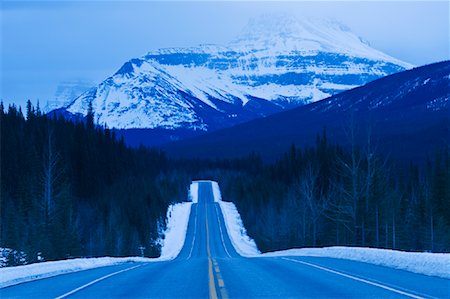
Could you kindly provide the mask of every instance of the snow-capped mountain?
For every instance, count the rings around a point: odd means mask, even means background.
[[[150,52],[142,57],[129,60],[113,75],[94,88],[83,94],[66,107],[69,112],[85,114],[91,101],[98,123],[121,129],[142,128],[185,129],[206,131],[228,126],[322,99],[334,94],[366,83],[380,77],[412,67],[374,49],[340,23],[332,21],[311,22],[284,15],[280,16],[266,15],[249,22],[240,35],[226,46],[212,45],[202,45],[190,48],[171,48]]]

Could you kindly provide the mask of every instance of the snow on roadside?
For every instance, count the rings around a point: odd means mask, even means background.
[[[225,225],[232,244],[237,252],[242,256],[249,257],[259,255],[260,253],[253,239],[248,236],[245,228],[242,221],[239,213],[234,203],[230,202],[223,202],[221,194],[220,189],[217,182],[212,181],[214,201],[219,203],[224,219]]]
[[[217,202],[221,202],[222,200],[222,198],[219,186],[217,182],[213,181],[211,181],[212,185],[214,201]]]
[[[303,248],[286,250],[266,253],[261,255],[267,257],[294,256],[301,256],[324,257],[344,259],[369,263],[408,271],[421,274],[440,277],[450,279],[450,253],[409,252],[386,249],[373,248],[332,246],[334,247],[314,248]]]
[[[170,260],[176,258],[180,252],[184,244],[188,225],[192,202],[184,202],[169,206],[167,213],[167,227],[165,231],[165,237],[162,241],[161,255],[160,260]]]
[[[193,181],[190,186],[189,193],[189,199],[194,203],[198,203],[198,181]]]
[[[115,265],[131,262],[146,262],[155,260],[155,259],[135,257],[118,258],[108,257],[103,257],[99,258],[79,258],[75,259],[37,263],[27,265],[12,267],[0,268],[0,288],[2,288],[13,285],[38,279],[50,277],[62,274],[86,270],[99,267]]]
[[[30,264],[21,266],[0,268],[0,288],[34,280],[50,277],[62,274],[102,267],[135,262],[155,262],[171,260],[175,258],[181,250],[184,244],[192,202],[184,202],[169,206],[167,213],[167,227],[165,231],[165,237],[161,242],[162,246],[161,251],[161,256],[157,258],[127,257],[122,258],[112,257],[88,258],[81,258]]]
[[[260,253],[253,239],[248,236],[245,228],[243,225],[240,215],[235,206],[234,203],[230,202],[219,201],[219,205],[222,211],[224,217],[225,223],[226,228],[231,241],[237,252],[242,256],[248,257],[255,256],[259,255]]]
[[[450,279],[450,253],[409,252],[385,249],[357,247],[348,247],[338,246],[319,248],[299,248],[260,254],[254,241],[247,234],[238,211],[233,203],[222,201],[219,187],[217,182],[212,182],[215,201],[218,202],[221,208],[228,234],[236,250],[240,255],[248,257],[271,257],[294,256],[303,256],[324,257],[344,259],[369,263],[431,276],[435,276]]]

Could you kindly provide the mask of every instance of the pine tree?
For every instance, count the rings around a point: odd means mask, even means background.
[[[88,130],[93,130],[94,128],[94,115],[92,101],[89,101],[87,113],[86,119],[86,123]]]

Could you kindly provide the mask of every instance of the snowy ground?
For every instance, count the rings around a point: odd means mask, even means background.
[[[216,202],[221,202],[222,200],[222,198],[219,186],[217,182],[213,181],[212,180],[212,185],[214,200]]]
[[[186,235],[192,203],[190,202],[184,202],[169,206],[167,213],[167,218],[168,220],[167,227],[164,233],[165,237],[162,241],[161,256],[158,260],[170,260],[176,258],[180,252],[184,244]]]
[[[226,228],[231,241],[236,251],[241,255],[247,257],[256,256],[260,254],[260,252],[257,247],[253,239],[248,236],[245,228],[242,221],[239,213],[234,203],[222,201],[220,189],[217,182],[212,182],[213,190],[214,201],[219,203],[220,208],[224,217],[225,223]]]
[[[198,203],[198,181],[193,181],[190,186],[189,192],[189,196],[190,200],[194,203]]]
[[[38,279],[55,276],[61,274],[85,270],[99,267],[108,266],[131,262],[153,262],[170,260],[175,258],[181,250],[184,244],[192,202],[188,202],[175,204],[170,206],[167,212],[167,227],[165,231],[165,237],[161,242],[162,246],[161,253],[161,257],[157,258],[126,257],[124,258],[107,257],[95,258],[82,258],[66,260],[38,263],[28,265],[13,267],[0,268],[0,288]]]
[[[219,205],[222,211],[225,221],[226,228],[231,241],[237,252],[241,255],[246,257],[250,257],[259,255],[260,253],[253,239],[248,236],[239,214],[234,203],[229,202],[219,201]]]
[[[130,262],[146,262],[154,260],[154,259],[135,257],[124,258],[103,257],[99,258],[83,258],[48,262],[38,263],[27,265],[12,267],[0,268],[0,288],[38,279],[55,276],[61,274],[85,270],[99,267],[115,265]]]

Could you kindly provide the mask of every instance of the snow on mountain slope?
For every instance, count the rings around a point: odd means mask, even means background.
[[[288,14],[267,14],[255,19],[251,19],[240,35],[230,44],[243,49],[254,49],[261,53],[273,53],[300,52],[313,54],[317,52],[324,52],[345,54],[347,55],[391,62],[402,66],[406,68],[412,68],[410,64],[400,61],[370,47],[369,43],[353,33],[350,28],[336,20],[330,19],[300,19]]]
[[[117,72],[99,85],[80,96],[67,106],[68,112],[87,114],[88,102],[92,103],[97,122],[116,128],[160,128],[169,129],[186,128],[194,130],[211,130],[228,126],[322,99],[344,90],[361,85],[380,77],[406,69],[412,66],[373,49],[343,25],[334,21],[320,21],[300,20],[288,15],[265,15],[251,21],[239,36],[226,46],[209,45],[187,48],[172,48],[149,52],[141,58],[132,59],[124,64]]]

